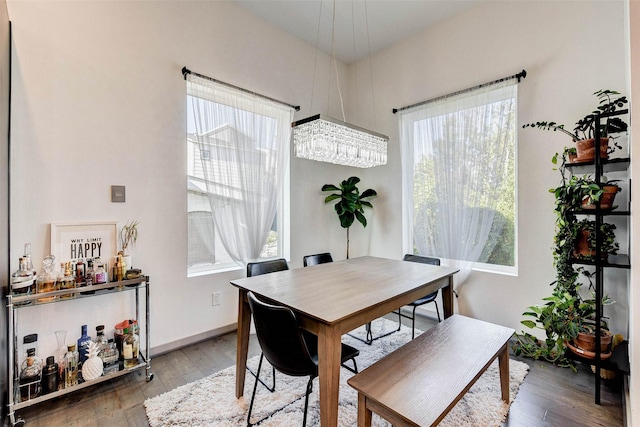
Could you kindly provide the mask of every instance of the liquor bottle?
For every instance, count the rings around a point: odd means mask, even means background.
[[[98,257],[96,258],[95,258],[93,263],[94,269],[94,283],[96,284],[100,284],[107,283],[107,276],[106,272],[104,268],[104,265],[99,257]]]
[[[41,366],[35,362],[35,349],[29,349],[28,353],[29,355],[25,361],[21,370],[19,383],[20,385],[20,393],[22,401],[30,400],[39,396],[41,391]]]
[[[119,352],[113,339],[109,339],[107,348],[101,352],[101,357],[103,361],[103,371],[104,375],[115,372],[119,371]]]
[[[56,290],[56,284],[57,280],[54,273],[55,263],[55,256],[50,255],[43,258],[43,265],[41,273],[38,276],[36,283],[37,293],[48,293]],[[47,297],[40,298],[36,301],[43,303],[52,301],[56,299],[55,295]]]
[[[89,344],[91,341],[91,337],[87,333],[87,325],[82,325],[81,329],[82,333],[80,338],[77,341],[77,347],[79,355],[79,370],[82,364],[87,358],[87,352]]]
[[[104,333],[104,325],[100,325],[96,326],[96,338],[95,342],[100,346],[100,350],[101,350],[107,347],[108,341],[105,336]]]
[[[125,329],[125,337],[123,345],[124,359],[124,365],[125,369],[130,368],[137,366],[138,362],[139,340],[138,335],[134,331],[133,327]]]
[[[75,279],[72,274],[71,265],[70,261],[65,263],[61,263],[61,267],[64,273],[60,281],[60,290],[73,289],[76,287],[76,283]],[[60,295],[60,299],[70,299],[75,297],[75,293],[70,293],[68,294]]]
[[[78,353],[76,350],[76,344],[69,344],[67,347],[67,353],[65,356],[65,388],[77,385],[78,383]]]

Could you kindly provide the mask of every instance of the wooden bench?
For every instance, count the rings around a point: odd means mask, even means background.
[[[348,380],[348,384],[358,391],[358,426],[371,426],[372,411],[391,422],[395,426],[433,426],[438,424],[462,397],[495,359],[499,359],[500,380],[502,400],[509,401],[509,366],[508,341],[514,333],[513,329],[458,315],[453,315]]]

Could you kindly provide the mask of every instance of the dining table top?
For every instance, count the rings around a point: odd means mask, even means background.
[[[409,294],[427,283],[433,282],[433,290],[425,289],[425,295],[442,287],[436,283],[440,279],[449,277],[459,270],[454,268],[368,256],[350,259],[301,268],[287,270],[246,278],[231,280],[231,284],[243,290],[252,292],[328,325],[332,325],[369,308],[397,298],[404,294]]]

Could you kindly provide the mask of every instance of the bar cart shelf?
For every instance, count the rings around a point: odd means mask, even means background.
[[[8,417],[11,426],[24,425],[25,420],[16,416],[15,411],[34,405],[122,376],[144,369],[147,383],[153,379],[153,372],[151,374],[150,353],[149,294],[149,276],[143,276],[139,278],[94,285],[89,288],[84,287],[27,295],[7,294],[8,324],[9,329],[8,362],[8,383],[9,387],[8,406]],[[58,304],[76,300],[115,293],[134,292],[135,296],[135,313],[136,319],[140,319],[140,289],[145,290],[145,331],[146,345],[144,352],[140,351],[139,356],[139,363],[135,366],[104,375],[92,380],[83,382],[68,388],[60,388],[59,390],[24,401],[20,401],[19,380],[20,373],[17,366],[18,354],[17,323],[17,313],[21,308],[51,304]],[[38,301],[48,297],[67,295],[71,293],[75,295],[73,299],[62,299],[58,298],[45,302]]]

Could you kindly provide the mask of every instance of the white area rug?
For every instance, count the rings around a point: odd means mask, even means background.
[[[200,380],[180,387],[145,401],[146,412],[151,427],[182,426],[246,426],[248,409],[255,379],[247,372],[244,398],[235,399],[235,365]],[[439,426],[454,427],[472,426],[477,427],[500,426],[509,410],[509,405],[501,400],[498,365],[496,360],[458,403]],[[252,422],[268,417],[258,425],[265,427],[302,426],[305,388],[308,378],[296,378],[276,373],[276,391],[271,393],[259,384],[252,416]],[[345,334],[342,341],[360,349],[360,355],[357,359],[358,369],[362,370],[411,339],[411,329],[404,326],[400,331],[375,341],[369,346]],[[340,377],[339,426],[357,426],[357,394],[346,382],[353,374],[342,367]],[[510,359],[510,390],[511,402],[515,397],[519,387],[528,371],[528,364]],[[319,426],[318,380],[314,379],[314,390],[310,396],[307,426]],[[376,319],[372,326],[374,335],[397,328],[397,323],[384,319]],[[271,366],[264,360],[261,375],[267,384],[271,384]],[[373,426],[391,426],[387,422],[374,414]],[[249,359],[248,365],[256,372],[259,356]],[[353,332],[364,338],[364,326]]]

